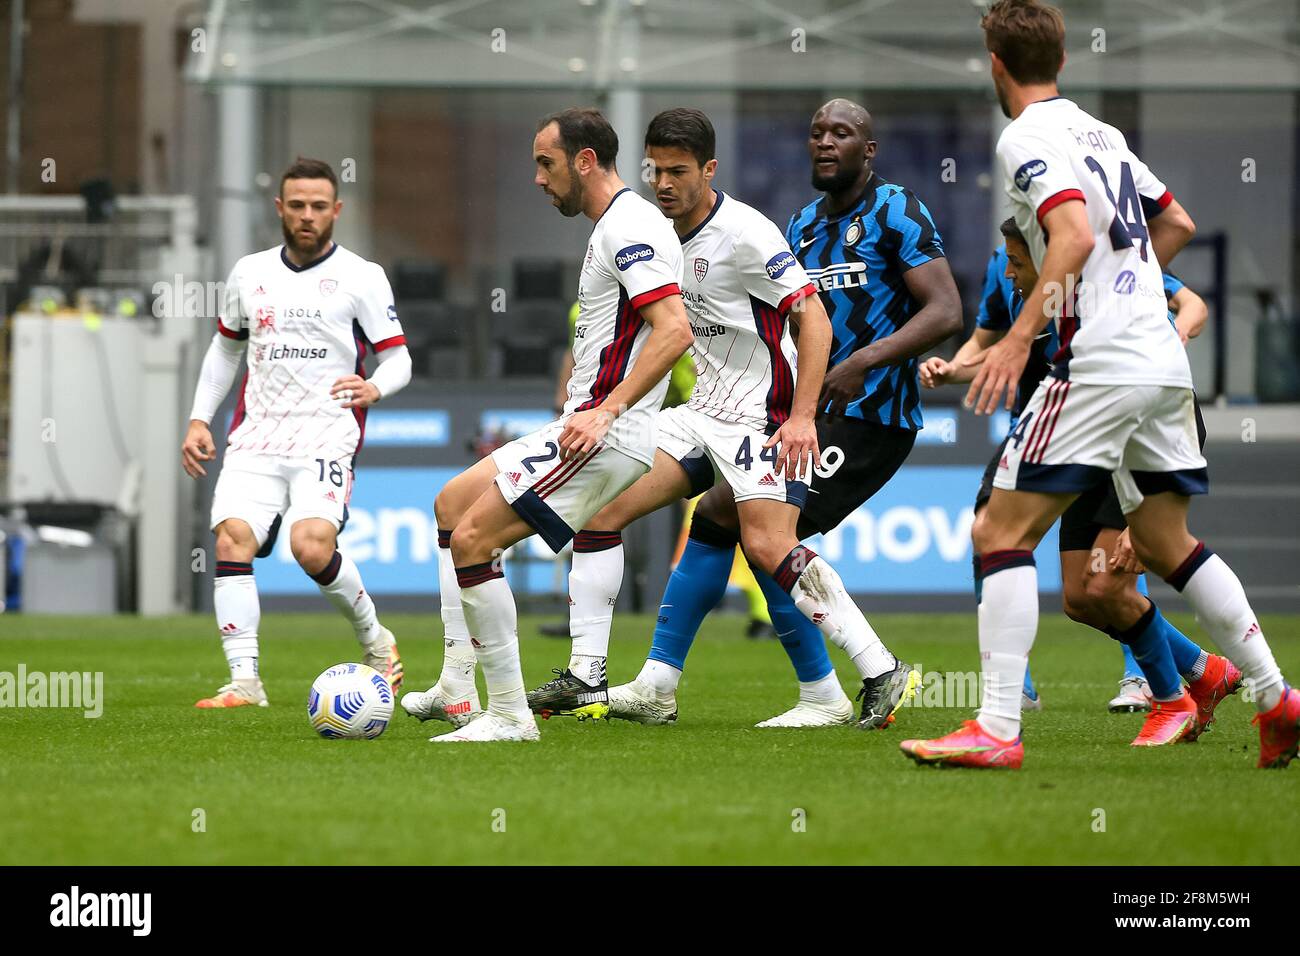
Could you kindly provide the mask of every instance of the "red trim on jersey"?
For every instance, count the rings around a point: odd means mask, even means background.
[[[780,427],[789,417],[794,391],[794,380],[792,372],[780,346],[785,328],[785,319],[776,309],[751,296],[751,310],[755,320],[757,334],[767,348],[771,370],[771,381],[766,401],[768,423]]]
[[[647,305],[671,295],[680,295],[681,291],[677,283],[669,283],[655,289],[644,292],[629,301],[633,311],[638,311]]]
[[[810,282],[803,287],[792,292],[780,301],[777,307],[778,313],[783,317],[787,316],[793,305],[797,302],[816,292],[816,287]]]
[[[232,331],[227,328],[222,321],[218,317],[217,324],[219,332],[224,336],[231,339],[242,341],[247,339],[249,334],[247,329],[242,329],[238,331]]]
[[[1164,194],[1157,200],[1157,204],[1162,211],[1168,207],[1173,202],[1174,197],[1171,191],[1166,190]]]
[[[1043,222],[1044,216],[1055,207],[1069,201],[1075,200],[1086,203],[1085,195],[1078,189],[1064,189],[1050,196],[1039,205],[1036,213],[1040,226]]]
[[[360,453],[364,440],[366,417],[366,409],[354,406],[351,410],[358,425],[359,435],[356,447],[354,451],[354,457]],[[360,337],[354,334],[354,340],[357,347],[357,356],[355,370],[355,374],[365,380],[366,376],[363,360],[366,353],[366,341],[363,333]],[[359,329],[359,325],[354,319],[354,329]]]
[[[245,400],[246,388],[248,380],[248,372],[246,371],[241,385],[239,398],[235,409],[227,435],[228,444],[236,430],[242,422],[244,418],[246,410]]]
[[[406,340],[404,335],[398,335],[373,343],[373,350],[376,355],[383,351],[393,347],[406,345]]]
[[[634,342],[643,324],[635,309],[626,297],[626,290],[620,285],[620,299],[616,321],[615,334],[612,341],[601,350],[598,372],[591,387],[591,397],[579,406],[576,411],[586,410],[598,406],[624,377]],[[672,291],[677,291],[677,285],[671,284]],[[673,294],[667,291],[664,295]]]

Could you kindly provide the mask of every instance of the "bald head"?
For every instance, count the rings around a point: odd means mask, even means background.
[[[870,180],[876,147],[870,113],[858,103],[837,97],[819,108],[812,118],[809,134],[809,147],[812,164],[812,185],[823,192],[846,199],[859,195]]]
[[[843,98],[834,98],[821,106],[814,115],[814,120],[818,117],[831,121],[839,120],[853,126],[865,142],[873,138],[872,118],[867,110],[856,102]]]

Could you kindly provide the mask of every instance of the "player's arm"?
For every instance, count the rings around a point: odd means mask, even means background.
[[[789,317],[798,358],[798,372],[789,418],[767,441],[763,447],[779,446],[779,454],[774,470],[779,473],[784,469],[786,479],[802,479],[821,463],[815,423],[833,338],[831,323],[820,298],[810,284],[798,292],[799,298],[790,305]]]
[[[366,339],[372,346],[379,364],[370,379],[355,373],[340,377],[331,385],[330,396],[345,408],[366,408],[399,391],[409,383],[412,373],[412,362],[394,302],[393,294],[384,270],[376,264],[369,263],[369,283],[356,301],[357,321]]]
[[[639,307],[639,316],[650,328],[650,333],[632,369],[598,406],[570,416],[559,438],[562,457],[566,460],[586,453],[598,445],[616,418],[639,401],[669,374],[672,367],[693,343],[694,339],[680,293],[675,291]]]
[[[960,298],[946,258],[936,258],[905,271],[903,278],[909,292],[922,308],[891,335],[870,343],[852,354],[828,373],[824,389],[830,413],[842,413],[846,405],[860,395],[867,373],[875,368],[900,364],[925,353],[960,331],[962,326]]]
[[[1200,335],[1208,321],[1209,312],[1206,304],[1202,298],[1184,285],[1168,302],[1175,316],[1175,326],[1184,345],[1191,339]]]
[[[998,343],[967,364],[979,363],[979,368],[965,398],[965,406],[974,408],[976,414],[991,414],[1003,403],[1009,411],[1016,397],[1016,388],[1029,356],[1033,341],[1053,317],[1067,294],[1078,284],[1082,269],[1095,245],[1083,200],[1070,198],[1052,205],[1040,218],[1048,241],[1038,281],[1006,336]]]
[[[1171,198],[1166,206],[1155,216],[1148,214],[1148,233],[1151,246],[1162,269],[1167,268],[1172,259],[1181,251],[1195,234],[1196,228],[1190,216],[1177,200]]]
[[[946,384],[961,384],[971,381],[975,374],[973,359],[999,341],[1006,334],[1005,330],[996,330],[977,326],[970,337],[962,345],[951,361],[935,355],[919,365],[919,376],[922,387],[930,389]]]
[[[554,407],[557,415],[561,413],[568,399],[568,386],[574,367],[574,355],[571,347],[564,352],[557,380],[554,401]]]
[[[190,421],[182,446],[182,465],[187,474],[194,478],[207,476],[202,462],[215,460],[215,448],[210,429],[212,419],[232,387],[245,351],[246,338],[239,338],[222,326],[221,331],[213,337],[202,363],[190,415]]]

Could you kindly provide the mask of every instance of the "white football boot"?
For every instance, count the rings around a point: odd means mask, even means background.
[[[524,721],[509,720],[491,712],[484,712],[474,720],[462,727],[443,735],[430,738],[433,743],[485,742],[502,741],[515,742],[530,742],[540,740],[540,735],[534,717],[529,713]]]
[[[1108,708],[1111,713],[1150,712],[1152,705],[1152,696],[1148,683],[1144,678],[1136,677],[1128,677],[1120,681],[1120,690],[1118,695],[1109,701]]]
[[[394,695],[398,694],[403,681],[404,671],[393,633],[381,625],[379,637],[366,646],[362,662],[382,674],[389,683]]]
[[[757,728],[805,728],[850,725],[855,723],[856,717],[852,702],[847,696],[841,693],[839,700],[832,702],[811,701],[801,700],[790,710],[756,724]]]
[[[653,687],[638,678],[628,683],[609,688],[608,693],[609,717],[618,718],[651,725],[663,725],[677,720],[677,708],[675,694],[659,695]]]
[[[459,728],[464,726],[482,714],[477,686],[470,680],[463,693],[455,694],[443,689],[441,680],[426,691],[408,693],[400,699],[401,707],[410,715],[422,721],[432,720],[444,720]]]

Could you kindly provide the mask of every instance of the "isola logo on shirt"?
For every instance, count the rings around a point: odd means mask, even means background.
[[[796,260],[792,252],[786,250],[772,257],[766,264],[766,269],[769,279],[774,280],[780,277]]]
[[[615,256],[615,262],[618,269],[624,271],[637,262],[653,259],[654,251],[650,245],[644,244],[634,244],[619,250]]]
[[[1033,159],[1023,164],[1016,172],[1014,179],[1016,186],[1022,191],[1027,191],[1032,179],[1045,173],[1048,165],[1042,159]]]

